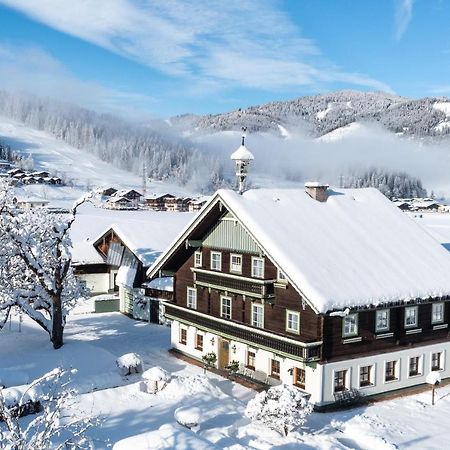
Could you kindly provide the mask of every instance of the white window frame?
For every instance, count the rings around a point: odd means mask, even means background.
[[[230,273],[242,274],[242,268],[243,260],[243,256],[240,254],[231,253],[230,256]],[[237,257],[240,258],[240,264],[238,269],[233,269],[233,257]]]
[[[202,267],[202,252],[200,251],[195,251],[194,256],[194,267]],[[198,261],[197,262],[197,257],[200,260]]]
[[[278,267],[277,272],[277,282],[287,284],[287,279],[283,271],[281,271]]]
[[[259,328],[264,328],[264,306],[261,304],[252,303],[252,307],[251,322],[252,326]],[[261,323],[259,326],[254,319],[254,315],[256,310],[259,310],[261,313]]]
[[[444,302],[440,302],[436,303],[432,303],[432,312],[431,323],[434,324],[440,324],[444,323],[444,317],[445,309]],[[441,316],[439,319],[435,319],[436,312],[435,310],[440,308]]]
[[[255,278],[258,278],[263,279],[264,277],[265,267],[264,258],[260,257],[254,257],[254,255],[251,259],[251,276]],[[262,266],[261,275],[259,274],[257,274],[256,275],[254,263],[257,262],[255,261],[262,262]]]
[[[430,352],[430,371],[443,371],[445,368],[444,363],[445,365],[445,354],[444,350],[438,350]],[[433,357],[432,359],[433,354],[440,354],[439,361],[439,368],[437,369],[433,369],[432,363]]]
[[[332,375],[332,391],[333,393],[338,392],[342,392],[348,390],[349,390],[350,387],[351,369],[347,368],[343,368],[339,369],[334,369]],[[344,372],[344,386],[343,384],[344,389],[340,390],[336,390],[336,386],[335,382],[336,374],[339,372]]]
[[[412,306],[408,307],[405,307],[404,316],[404,328],[406,329],[417,328],[418,326],[418,306]],[[408,315],[409,311],[416,311],[414,312],[414,316],[415,320],[414,323],[409,324],[408,325],[407,320],[410,316]]]
[[[388,309],[382,309],[380,310],[376,310],[375,326],[375,330],[377,333],[380,332],[385,332],[389,331],[390,327],[390,310]],[[379,327],[378,324],[378,316],[382,314],[382,313],[386,313],[386,320],[387,324],[386,327]]]
[[[400,380],[400,361],[399,359],[395,359],[393,360],[385,361],[384,364],[384,368],[383,377],[384,383],[388,383],[397,382]],[[387,365],[390,361],[395,363],[394,368],[394,379],[388,380],[386,380],[386,371]]]
[[[375,386],[375,377],[376,373],[375,368],[375,364],[366,364],[364,365],[359,365],[358,368],[358,387],[361,389],[367,388]],[[365,367],[370,367],[369,372],[369,384],[365,385],[361,385],[361,369]]]
[[[188,308],[196,310],[197,308],[197,289],[192,287],[187,287],[187,298],[186,296],[187,301],[186,304]]]
[[[220,299],[220,317],[221,317],[225,319],[232,319],[232,298],[227,296],[221,296]],[[229,317],[223,314],[223,308],[224,300],[229,300],[229,304],[230,312]]]
[[[423,376],[423,356],[421,355],[417,355],[413,356],[408,357],[408,365],[407,370],[408,378],[413,378]],[[410,374],[410,367],[411,359],[413,359],[414,358],[418,358],[417,367],[417,374]]]
[[[195,349],[201,351],[203,351],[205,346],[205,338],[204,333],[197,330],[195,336]],[[202,338],[202,348],[199,348],[197,344],[198,344],[198,336],[201,336]]]
[[[222,270],[222,252],[216,251],[211,251],[210,256],[210,268],[211,270],[220,271]],[[213,262],[213,256],[219,256],[219,260],[218,258],[219,263],[218,267],[214,267]]]
[[[343,317],[342,322],[342,336],[344,337],[348,337],[357,336],[358,334],[358,324],[359,320],[358,313],[353,313],[347,315]],[[350,329],[346,332],[346,325],[349,320],[355,318],[354,325],[354,330]]]
[[[291,310],[286,310],[286,331],[298,334],[300,334],[300,312]],[[289,316],[292,315],[297,317],[297,328],[291,328],[289,325]]]

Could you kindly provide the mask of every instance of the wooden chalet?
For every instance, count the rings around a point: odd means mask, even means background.
[[[166,209],[166,202],[171,200],[170,199],[176,198],[173,195],[169,194],[152,194],[151,196],[147,196],[145,199],[145,204],[150,208],[157,211],[165,211]]]
[[[429,371],[438,370],[443,378],[450,377],[450,254],[435,240],[375,189],[330,189],[319,183],[309,183],[305,189],[253,189],[240,194],[230,190],[219,190],[148,271],[149,280],[166,276],[174,277],[174,299],[164,302],[166,317],[171,320],[171,344],[174,349],[198,360],[206,353],[213,352],[217,355],[217,366],[222,369],[232,360],[239,360],[241,373],[272,384],[283,383],[293,384],[310,394],[311,401],[320,408],[348,398],[355,393],[368,397],[423,384]]]
[[[159,281],[152,283],[146,283],[146,271],[160,254],[192,217],[192,215],[146,212],[149,222],[131,221],[124,226],[112,225],[95,238],[74,243],[73,262],[75,273],[94,294],[112,293],[116,292],[120,299],[119,306],[120,311],[135,318],[155,322],[159,322],[159,300],[172,298],[172,284]]]

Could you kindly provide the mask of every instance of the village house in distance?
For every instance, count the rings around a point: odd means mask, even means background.
[[[149,279],[170,276],[175,280],[173,301],[165,301],[165,316],[171,320],[171,344],[174,349],[199,360],[208,352],[216,353],[218,367],[223,368],[234,360],[239,361],[241,372],[270,384],[289,383],[308,393],[312,402],[319,408],[341,401],[349,391],[371,396],[423,384],[429,371],[440,371],[442,378],[450,377],[450,253],[374,188],[335,189],[321,183],[307,183],[303,189],[244,189],[247,167],[253,156],[243,144],[232,157],[236,161],[239,191],[219,190],[147,272]]]

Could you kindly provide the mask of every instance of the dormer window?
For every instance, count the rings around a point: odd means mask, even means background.
[[[194,267],[201,267],[202,265],[202,253],[200,251],[196,251],[194,254]]]
[[[221,271],[222,269],[222,253],[220,252],[213,251],[211,252],[210,261],[210,266],[211,270]]]
[[[417,306],[414,306],[410,307],[406,307],[405,309],[404,324],[405,328],[413,328],[417,327],[418,323],[418,308]]]
[[[432,324],[439,324],[444,322],[444,305],[443,301],[438,303],[433,303],[432,306]]]
[[[252,277],[259,278],[264,278],[264,258],[256,257],[252,257]]]
[[[358,333],[358,314],[356,313],[354,314],[350,314],[344,317],[343,320],[343,326],[342,333],[343,337],[347,337],[356,336]]]
[[[379,332],[385,332],[389,331],[390,326],[389,315],[389,309],[384,309],[380,310],[376,310],[376,327],[375,331],[378,333]]]

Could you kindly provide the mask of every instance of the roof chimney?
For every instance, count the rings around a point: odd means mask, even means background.
[[[320,202],[326,202],[328,197],[327,190],[329,186],[330,185],[319,182],[306,182],[305,185],[305,190],[308,195],[315,200],[316,200]]]

